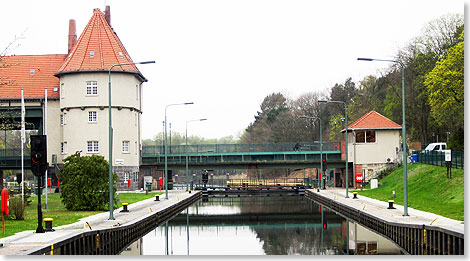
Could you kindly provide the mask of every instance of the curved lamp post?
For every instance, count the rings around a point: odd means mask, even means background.
[[[321,165],[320,172],[321,173],[320,178],[320,188],[323,188],[324,190],[323,177],[324,173],[323,172],[323,161],[322,150],[323,152],[322,131],[321,118],[317,117],[303,116],[298,116],[298,118],[306,119],[310,119],[314,120],[315,119],[319,120],[320,130],[320,149],[321,157],[320,161]]]
[[[346,170],[346,194],[345,198],[349,198],[348,193],[348,186],[349,182],[348,175],[348,138],[347,140],[348,134],[348,128],[347,130],[348,125],[347,114],[347,110],[346,103],[342,101],[321,100],[320,100],[317,102],[322,103],[340,103],[344,105],[345,115],[345,146],[346,162],[345,166]]]
[[[148,64],[155,63],[155,61],[147,61],[143,62],[137,62],[125,63],[115,64],[110,67],[108,73],[109,74],[108,81],[108,101],[109,123],[109,137],[108,135],[109,141],[109,196],[109,210],[110,208],[109,220],[114,220],[113,211],[114,211],[113,198],[113,187],[112,164],[112,160],[113,138],[112,118],[111,107],[111,71],[113,67],[122,65],[143,64]]]
[[[186,161],[186,191],[188,191],[189,184],[189,180],[188,173],[189,172],[188,167],[188,157],[187,148],[188,144],[187,127],[189,122],[202,121],[208,120],[206,119],[195,119],[197,120],[192,120],[186,121],[186,143],[185,147]]]
[[[404,65],[401,61],[397,60],[378,59],[370,58],[357,58],[357,60],[362,61],[382,61],[396,63],[400,64],[401,68],[402,76],[402,135],[403,157],[403,167],[404,189],[404,212],[403,216],[408,216],[408,200],[407,177],[407,161],[406,138],[406,123],[405,104],[405,100],[404,69]]]
[[[165,167],[164,171],[165,177],[165,199],[168,199],[168,184],[167,180],[168,174],[167,175],[168,170],[167,163],[167,157],[168,151],[167,153],[168,148],[167,143],[167,108],[171,106],[183,105],[187,105],[194,104],[193,102],[186,102],[188,103],[184,103],[172,104],[166,105],[165,110],[165,118],[164,122],[165,130],[164,148],[165,158]]]

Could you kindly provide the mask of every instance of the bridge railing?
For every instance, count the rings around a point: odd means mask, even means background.
[[[292,142],[290,143],[281,143],[259,144],[213,144],[191,145],[178,145],[168,146],[168,154],[184,154],[189,153],[193,154],[216,153],[225,153],[248,152],[274,152],[297,151],[320,151],[320,142],[306,143],[298,143]],[[164,146],[158,145],[153,146],[151,145],[142,146],[142,155],[145,156],[160,155],[165,153]],[[328,142],[323,144],[323,151],[340,151],[340,143],[334,143]]]
[[[317,180],[309,178],[281,178],[259,179],[255,178],[235,179],[225,179],[221,178],[213,179],[209,178],[206,184],[206,187],[211,188],[251,188],[255,189],[259,188],[278,187],[287,187],[306,186],[317,187]],[[203,180],[199,177],[189,177],[189,184],[193,184],[194,188],[199,188],[204,186]],[[185,188],[186,184],[186,178],[181,178],[177,180],[174,179],[174,186],[181,188]]]

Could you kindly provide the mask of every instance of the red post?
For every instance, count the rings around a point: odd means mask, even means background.
[[[1,192],[1,202],[2,220],[2,232],[5,233],[4,216],[9,214],[9,196],[8,189],[4,188]]]

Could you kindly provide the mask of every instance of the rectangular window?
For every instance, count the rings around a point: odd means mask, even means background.
[[[376,141],[375,131],[366,131],[366,143],[375,143]]]
[[[88,122],[91,123],[96,123],[97,121],[97,111],[89,111],[88,114]]]
[[[68,150],[67,142],[61,142],[61,154],[67,154]]]
[[[98,85],[97,86],[97,81],[87,81],[86,84],[86,95],[98,95],[97,91]]]
[[[357,131],[356,134],[356,143],[365,143],[365,135],[364,131]]]
[[[60,90],[60,97],[63,98],[65,97],[64,83],[61,83]]]
[[[98,141],[87,141],[87,152],[90,153],[98,153],[99,151]]]
[[[131,142],[127,141],[122,141],[122,153],[129,153],[129,143]]]

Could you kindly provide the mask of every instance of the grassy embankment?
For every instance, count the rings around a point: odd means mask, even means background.
[[[439,215],[458,220],[464,220],[464,169],[452,169],[452,179],[448,180],[446,177],[447,168],[417,163],[408,165],[408,207],[423,211],[434,213]],[[392,199],[392,191],[396,192],[395,204],[403,205],[403,168],[400,167],[387,176],[379,180],[379,186],[377,189],[361,191],[357,190],[358,194],[383,201],[387,201]]]
[[[52,194],[48,194],[48,210],[45,209],[45,196],[41,195],[41,201],[43,218],[53,218],[53,227],[56,227],[77,222],[82,218],[101,213],[107,211],[70,211],[65,208],[60,199],[60,193],[54,193]],[[27,230],[36,230],[38,222],[37,207],[38,196],[36,195],[31,196],[32,203],[25,208],[25,220],[9,220],[5,218],[5,232],[4,234],[0,232],[0,238],[7,237],[19,232]],[[163,193],[158,192],[156,193],[149,193],[147,196],[146,193],[119,193],[120,201],[117,208],[122,207],[122,202],[130,204],[147,199],[152,198]],[[10,213],[11,215],[11,208]]]

